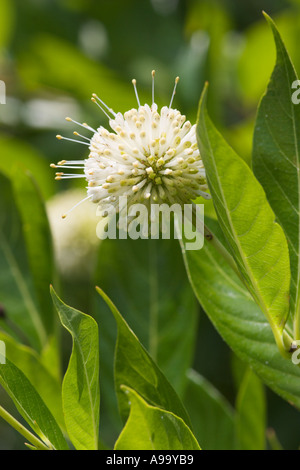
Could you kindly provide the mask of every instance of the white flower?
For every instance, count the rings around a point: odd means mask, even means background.
[[[178,204],[183,205],[200,196],[210,198],[209,194],[205,192],[207,188],[204,168],[198,148],[196,138],[195,127],[178,110],[171,108],[174,98],[179,77],[176,78],[170,105],[162,107],[160,113],[154,101],[154,79],[155,71],[152,71],[152,105],[141,106],[136,87],[136,80],[132,81],[137,99],[138,109],[132,109],[124,113],[116,113],[105,104],[95,93],[92,99],[109,118],[110,131],[101,126],[96,131],[86,124],[80,124],[70,118],[66,119],[82,126],[93,133],[91,140],[75,132],[76,136],[82,137],[85,141],[75,140],[88,146],[90,151],[89,157],[81,161],[63,161],[50,166],[64,168],[83,170],[81,174],[77,174],[58,172],[56,179],[83,177],[88,182],[86,198],[99,205],[101,211],[105,212],[108,207],[118,207],[118,200],[120,196],[127,196],[127,210],[132,204],[143,203],[149,208],[151,204]],[[58,139],[74,140],[58,135]]]

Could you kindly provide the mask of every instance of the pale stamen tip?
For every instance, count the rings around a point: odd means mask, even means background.
[[[64,138],[60,135],[56,135],[56,137],[58,140],[62,140]]]
[[[63,219],[65,219],[67,216],[67,214],[64,214],[60,217]]]
[[[153,78],[155,75],[156,71],[154,70],[152,70],[151,74]]]
[[[66,117],[65,120],[69,122],[72,122],[72,119],[70,117]]]

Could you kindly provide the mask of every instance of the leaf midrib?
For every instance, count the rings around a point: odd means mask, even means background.
[[[227,207],[224,203],[225,199],[223,190],[219,180],[219,175],[215,161],[214,156],[208,135],[206,124],[203,119],[204,125],[204,130],[210,153],[215,172],[215,176],[218,184],[220,193],[223,199],[222,205],[224,209],[229,223],[229,227],[231,230],[233,235],[233,239],[237,245],[238,249],[240,255],[245,269],[249,277],[252,284],[255,288],[255,292],[258,298],[259,303],[269,322],[273,330],[273,332],[276,327],[276,331],[281,334],[281,332],[277,325],[273,321],[273,320],[268,311],[268,309],[261,295],[256,282],[253,277],[252,271],[248,269],[241,247],[239,240],[237,237],[231,221]],[[208,113],[205,111],[206,115]]]

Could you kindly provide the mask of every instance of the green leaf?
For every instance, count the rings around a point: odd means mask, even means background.
[[[181,397],[186,381],[186,370],[191,367],[197,331],[197,303],[184,271],[184,267],[179,245],[177,240],[120,240],[112,240],[106,239],[100,244],[99,259],[95,280],[95,285],[100,285],[110,298],[116,299],[117,306],[130,326],[134,325],[135,333],[176,391]],[[101,387],[101,432],[113,437],[111,441],[113,443],[120,432],[122,424],[120,418],[114,388],[113,366],[116,337],[116,326],[113,316],[108,313],[101,299],[96,294],[94,311],[98,313],[96,319],[100,325]],[[116,428],[111,432],[108,428]]]
[[[51,375],[50,370],[47,369],[42,362],[41,358],[33,349],[18,343],[12,338],[6,334],[0,331],[0,340],[4,342],[6,347],[6,357],[17,367],[21,370],[39,394],[61,428],[61,429],[65,429],[64,417],[63,417],[61,393],[61,385],[58,380]],[[52,364],[49,364],[49,369],[51,368]]]
[[[122,386],[123,393],[125,393],[130,401],[130,414],[127,422],[115,445],[115,450],[201,450],[194,436],[183,420],[172,413],[150,405],[139,395],[133,390],[128,387]]]
[[[179,245],[177,240],[106,240],[101,243],[99,254],[99,265],[97,275],[97,282],[110,298],[117,298],[119,310],[123,312],[127,322],[134,325],[136,334],[151,356],[177,391],[182,392],[186,379],[186,370],[191,366],[197,328],[197,314],[195,296],[184,274],[184,267]],[[105,328],[107,315],[103,314],[101,318],[101,326]],[[107,329],[112,326],[107,323]]]
[[[300,107],[292,102],[292,84],[297,78],[293,65],[275,25],[269,17],[265,15],[271,27],[275,41],[277,53],[276,64],[265,94],[260,103],[255,126],[253,148],[253,169],[256,176],[262,185],[272,208],[287,237],[290,255],[291,269],[291,312],[293,317],[300,307],[300,176],[299,172],[300,158]],[[300,331],[297,332],[298,339],[300,339]]]
[[[25,140],[17,139],[16,136],[10,137],[6,134],[0,134],[0,143],[1,151],[0,170],[9,178],[13,179],[17,173],[24,173],[29,170],[38,185],[42,194],[43,198],[49,198],[55,192],[55,183],[54,178],[51,178],[51,173],[49,169],[49,163],[42,153],[32,146]]]
[[[33,279],[35,289],[41,318],[44,326],[48,334],[52,334],[54,329],[54,310],[49,293],[49,286],[54,280],[54,257],[51,233],[43,198],[35,181],[29,172],[24,172],[19,168],[12,174],[12,180],[16,202],[21,215],[31,274]]]
[[[6,359],[6,364],[0,365],[0,383],[12,399],[18,410],[23,417],[40,438],[46,443],[49,441],[56,450],[67,450],[68,446],[58,425],[53,416],[36,390],[31,383],[19,368],[14,365],[9,359]]]
[[[249,290],[267,318],[271,326],[279,348],[284,351],[282,336],[284,326],[288,315],[289,303],[289,286],[290,282],[289,259],[287,243],[282,229],[275,221],[275,217],[267,201],[264,191],[244,161],[233,151],[213,125],[208,116],[205,103],[206,99],[206,88],[200,100],[197,130],[197,136],[200,152],[205,166],[208,183],[212,196],[219,222],[224,233],[230,249],[245,282]]]
[[[188,250],[184,255],[188,274],[199,302],[221,335],[240,359],[252,367],[255,372],[270,388],[291,403],[300,408],[300,368],[294,365],[291,360],[283,358],[276,347],[270,326],[259,308],[238,277],[224,259],[210,243],[206,241],[202,250],[196,251]],[[217,225],[212,226],[215,234],[220,237]]]
[[[187,375],[188,381],[184,398],[184,402],[191,419],[195,435],[204,450],[231,450],[235,449],[234,418],[234,411],[226,400],[215,387],[202,376],[193,370],[189,370]]]
[[[261,382],[255,374],[249,369],[248,369],[241,384],[237,397],[236,408],[237,413],[236,422],[236,430],[239,449],[244,450],[265,450],[266,444],[266,401],[264,388]]]
[[[115,357],[115,383],[121,417],[125,423],[128,416],[130,406],[127,398],[121,390],[121,384],[134,389],[138,393],[150,404],[171,412],[182,419],[190,427],[190,420],[181,402],[176,393],[163,374],[154,362],[131,329],[129,327],[115,306],[102,290],[97,287],[97,290],[109,307],[117,323],[118,329],[118,336]]]
[[[62,392],[63,408],[66,426],[69,436],[76,449],[81,450],[98,450],[99,418],[100,397],[99,384],[99,352],[98,329],[97,324],[93,318],[74,309],[63,303],[58,297],[52,287],[51,292],[54,304],[58,312],[62,324],[69,332],[72,336],[73,342],[73,348],[68,367],[63,381]]]
[[[47,334],[39,312],[37,299],[32,278],[30,272],[26,247],[23,231],[23,225],[21,217],[15,201],[15,196],[11,183],[4,175],[0,174],[0,293],[1,303],[7,317],[9,318],[36,349],[41,349],[47,342]]]

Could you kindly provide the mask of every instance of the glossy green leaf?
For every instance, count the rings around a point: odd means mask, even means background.
[[[62,392],[63,409],[67,431],[70,438],[77,450],[98,450],[99,418],[100,395],[99,386],[99,352],[98,329],[97,324],[93,318],[74,309],[63,303],[58,297],[53,289],[51,289],[52,298],[59,315],[62,324],[69,332],[72,336],[73,342],[72,352],[67,370],[63,381]]]
[[[206,88],[200,101],[197,129],[197,136],[200,152],[205,166],[208,183],[212,196],[219,222],[227,240],[231,252],[237,263],[239,269],[248,288],[256,301],[268,319],[279,347],[283,350],[282,339],[282,333],[287,318],[289,306],[289,286],[290,282],[289,259],[287,243],[282,229],[275,221],[275,217],[267,201],[264,191],[245,162],[233,151],[213,125],[208,115],[205,103],[206,99]]]
[[[122,386],[122,392],[126,394],[130,403],[130,412],[128,420],[124,428],[115,445],[115,450],[201,450],[194,436],[183,420],[172,413],[150,405],[137,393],[128,387]]]
[[[23,231],[23,223],[15,199],[14,191],[10,182],[4,175],[0,174],[0,295],[2,307],[10,321],[14,323],[18,331],[21,331],[22,338],[25,337],[35,348],[40,349],[47,344],[47,333],[40,314],[38,306],[37,298],[32,277],[30,272],[26,247]]]
[[[233,450],[235,447],[234,411],[227,401],[215,387],[202,376],[193,370],[189,370],[187,376],[188,380],[184,398],[184,402],[191,419],[196,438],[201,443],[201,447],[205,450]]]
[[[9,359],[6,359],[6,364],[0,364],[0,383],[12,399],[19,412],[40,438],[45,442],[49,441],[56,450],[66,450],[68,447],[61,430],[53,416],[36,390],[31,383],[19,368],[14,365]]]
[[[16,366],[21,370],[39,394],[59,425],[61,429],[65,428],[62,406],[61,391],[61,384],[51,373],[42,362],[41,358],[32,348],[22,345],[6,334],[0,331],[0,341],[4,341],[6,348],[6,357]],[[50,370],[52,365],[51,363],[48,366]]]
[[[138,393],[150,404],[171,412],[182,419],[190,427],[190,420],[181,402],[176,393],[168,381],[149,355],[136,336],[127,324],[115,306],[102,290],[97,287],[97,290],[109,307],[117,323],[118,329],[118,336],[115,357],[115,384],[119,405],[120,413],[124,423],[128,417],[130,405],[125,395],[121,390],[121,384],[134,389]]]
[[[270,326],[262,312],[252,298],[238,277],[225,260],[207,240],[202,250],[196,251],[191,250],[184,253],[188,275],[201,305],[223,338],[241,360],[250,365],[258,376],[273,390],[291,403],[300,408],[300,368],[294,365],[291,359],[283,358],[277,348]],[[221,237],[220,229],[214,224],[212,228],[215,234]]]
[[[295,91],[291,86],[297,79],[293,65],[275,25],[271,19],[266,16],[272,30],[276,44],[277,56],[276,64],[266,91],[259,106],[254,133],[253,154],[253,169],[256,176],[262,185],[272,208],[287,237],[290,254],[291,268],[291,311],[293,316],[298,310],[300,303],[300,177],[299,173],[300,157],[300,106],[292,102],[292,95]]]
[[[266,400],[264,388],[258,377],[249,368],[245,374],[238,393],[236,405],[236,410],[237,414],[236,419],[236,428],[238,448],[242,450],[265,450],[266,442]]]

